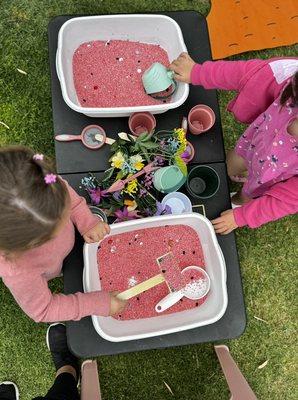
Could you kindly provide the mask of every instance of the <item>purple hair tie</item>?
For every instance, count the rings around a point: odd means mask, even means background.
[[[42,154],[37,154],[33,155],[33,160],[38,161],[36,160],[43,161],[44,157],[44,155]]]
[[[57,175],[50,173],[51,174],[46,174],[44,178],[45,183],[47,184],[51,184],[56,183],[57,179]]]

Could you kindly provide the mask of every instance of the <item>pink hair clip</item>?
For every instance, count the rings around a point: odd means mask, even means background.
[[[51,184],[56,183],[57,179],[57,175],[50,173],[52,174],[46,174],[44,178],[45,183],[47,184]]]
[[[42,154],[36,154],[34,155],[33,156],[33,160],[37,161],[38,160],[43,161],[44,157],[44,155]]]

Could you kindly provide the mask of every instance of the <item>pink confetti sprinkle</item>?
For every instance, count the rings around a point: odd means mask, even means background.
[[[144,91],[142,83],[142,72],[149,68],[155,62],[159,62],[167,66],[169,65],[169,59],[166,51],[157,45],[135,42],[115,40],[106,42],[100,41],[95,41],[82,44],[75,52],[73,58],[73,62],[74,84],[80,104],[84,107],[117,107],[134,106],[158,104],[165,102],[171,102],[170,98],[166,100],[156,100],[146,94]]]
[[[104,239],[98,252],[98,262],[102,286],[103,290],[111,291],[116,290],[121,291],[129,289],[132,276],[139,283],[161,272],[156,260],[157,258],[171,251],[180,271],[186,267],[192,265],[196,265],[204,268],[205,264],[201,244],[197,233],[190,227],[183,225],[174,225],[155,228],[149,228],[116,235],[112,237]],[[151,289],[129,300],[129,304],[126,310],[117,319],[124,320],[148,318],[158,315],[155,310],[155,305],[165,296],[169,293],[169,289],[166,283],[162,283]],[[205,298],[195,301],[184,298],[168,310],[162,314],[169,314],[186,310],[200,306],[205,300]],[[111,254],[111,249],[115,242],[117,242],[117,252]],[[179,242],[175,241],[178,237]],[[144,245],[140,246],[141,241]]]

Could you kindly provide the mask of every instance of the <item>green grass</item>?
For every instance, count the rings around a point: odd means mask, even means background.
[[[295,284],[297,260],[297,241],[295,233],[297,229],[297,218],[289,217],[277,222],[269,224],[257,230],[242,229],[237,231],[237,237],[247,310],[248,321],[246,331],[239,339],[228,342],[231,352],[260,400],[297,399],[295,384]],[[138,1],[62,0],[58,1],[22,0],[1,0],[0,38],[0,120],[10,126],[9,130],[0,124],[0,144],[21,143],[53,156],[51,100],[47,42],[47,24],[52,17],[63,14],[104,14],[108,13],[194,9],[208,15],[209,1],[166,1],[146,0]],[[211,343],[163,350],[157,350],[99,358],[100,379],[104,400],[148,400],[153,398],[157,400],[175,399],[190,400],[203,399],[207,400],[228,399],[227,388]],[[54,378],[54,371],[44,340],[46,325],[37,325],[27,318],[15,303],[10,293],[1,282],[0,287],[0,380],[11,379],[19,385],[23,400],[45,393]],[[232,93],[219,93],[226,148],[231,148],[245,126],[235,122],[225,110],[228,100],[232,98]],[[245,54],[234,58],[245,58],[297,55],[297,45]],[[167,382],[174,392],[174,398],[168,391],[163,382]],[[61,283],[56,281],[51,285],[54,290],[61,288]],[[268,365],[260,371],[257,367],[268,359]],[[29,75],[21,75],[15,68],[25,70]],[[256,320],[254,316],[262,318],[267,322]]]

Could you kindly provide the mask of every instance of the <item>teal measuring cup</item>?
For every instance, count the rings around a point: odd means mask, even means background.
[[[177,190],[184,184],[186,180],[186,176],[184,176],[179,167],[175,165],[172,165],[158,169],[154,174],[153,181],[154,188],[163,193],[168,193],[173,192]]]
[[[147,94],[151,96],[156,99],[165,99],[173,95],[177,88],[177,84],[174,78],[174,72],[166,68],[163,64],[156,62],[149,68],[145,71],[142,77],[143,86]],[[166,90],[174,85],[172,92],[163,95],[159,93]]]

